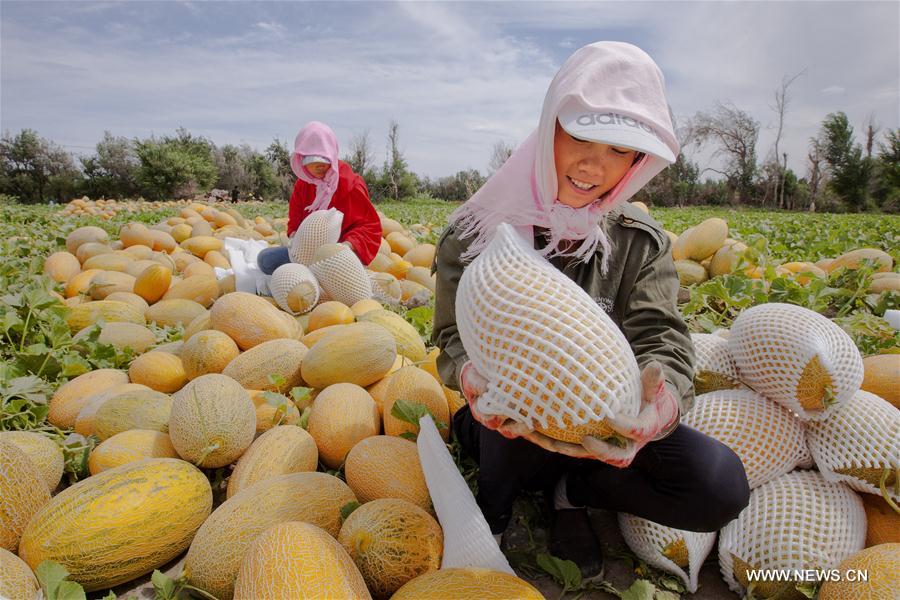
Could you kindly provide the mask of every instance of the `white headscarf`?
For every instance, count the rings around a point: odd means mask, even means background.
[[[610,247],[608,239],[601,226],[601,221],[610,210],[635,194],[653,177],[673,161],[679,150],[665,93],[664,77],[655,62],[642,50],[630,44],[618,42],[598,42],[578,49],[562,66],[549,86],[544,102],[539,125],[482,188],[450,216],[450,223],[458,228],[460,238],[475,237],[462,258],[469,259],[480,253],[491,240],[498,225],[503,222],[511,224],[524,234],[533,235],[532,227],[537,226],[549,229],[551,241],[540,251],[544,256],[571,255],[586,261],[595,253],[598,245],[604,249],[600,270],[606,270]],[[611,112],[647,125],[670,152],[665,158],[658,155],[660,145],[644,147],[629,146],[644,153],[614,188],[592,204],[581,208],[568,207],[557,201],[558,188],[553,149],[556,123],[561,109],[577,101],[589,113]],[[563,240],[581,240],[581,244],[570,244],[565,252],[559,248]],[[619,139],[609,139],[610,144],[622,145]]]

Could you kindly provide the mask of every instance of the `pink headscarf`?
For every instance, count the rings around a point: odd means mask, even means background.
[[[293,172],[302,180],[316,186],[316,195],[314,201],[305,209],[310,212],[327,209],[338,186],[339,178],[338,142],[334,133],[326,124],[316,121],[311,121],[301,128],[295,139],[295,145],[290,161]],[[322,179],[314,177],[301,162],[304,157],[310,155],[326,157],[331,162],[331,168]]]
[[[601,271],[606,271],[610,248],[609,241],[601,225],[606,214],[632,196],[652,178],[673,161],[679,150],[665,94],[664,78],[658,66],[644,51],[630,44],[619,42],[598,42],[578,49],[562,66],[552,81],[545,97],[539,125],[482,188],[452,214],[448,220],[460,230],[460,238],[475,237],[462,258],[473,258],[489,243],[500,223],[509,223],[531,238],[534,226],[548,228],[551,237],[547,246],[540,251],[544,256],[571,255],[586,261],[595,253],[598,245],[602,247]],[[649,126],[657,140],[672,153],[664,158],[653,153],[654,148],[633,147],[645,153],[614,188],[592,204],[576,209],[559,203],[556,198],[558,188],[553,149],[556,122],[561,109],[577,101],[589,113],[611,112]],[[559,249],[562,240],[582,240],[565,251]],[[610,144],[621,145],[618,140],[610,140]]]

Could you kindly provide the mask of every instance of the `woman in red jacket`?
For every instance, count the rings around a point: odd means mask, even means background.
[[[380,246],[382,229],[379,217],[369,197],[369,193],[363,178],[354,172],[348,164],[338,159],[338,144],[334,132],[326,125],[315,120],[302,127],[295,140],[295,147],[291,157],[292,170],[298,176],[289,204],[288,236],[292,236],[306,217],[314,211],[335,208],[343,214],[340,242],[347,244],[358,256],[363,265],[367,265],[373,260]],[[258,265],[264,273],[271,274],[277,267],[290,262],[288,247],[282,246],[265,249],[258,256]]]

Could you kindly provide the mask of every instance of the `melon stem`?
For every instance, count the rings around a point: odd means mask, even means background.
[[[886,487],[886,483],[892,469],[888,468],[884,468],[879,484],[880,491],[882,496],[891,508],[898,514],[900,514],[900,508],[893,500],[888,493]],[[897,473],[895,477],[895,490],[900,484],[900,469],[896,469]]]

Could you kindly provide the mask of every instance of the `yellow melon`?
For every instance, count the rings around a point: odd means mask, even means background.
[[[900,586],[900,543],[893,543],[874,546],[864,549],[841,562],[837,569],[840,576],[840,580],[829,580],[822,584],[818,596],[819,600],[896,600]]]
[[[208,479],[198,469],[179,459],[159,458],[125,464],[90,477],[64,490],[50,501],[32,518],[22,536],[19,554],[33,570],[46,559],[58,562],[70,572],[69,579],[82,585],[86,591],[108,588],[133,579],[165,564],[183,552],[200,526],[211,512],[212,492]]]
[[[397,498],[406,500],[430,512],[432,511],[431,500],[419,458],[416,444],[406,439],[392,436],[380,435],[366,438],[356,444],[347,455],[344,467],[346,481],[359,500],[364,503],[379,498]]]
[[[194,301],[206,307],[210,307],[219,295],[219,288],[218,283],[214,276],[204,275],[194,275],[186,278],[170,287],[163,297],[163,300],[176,299],[184,299]]]
[[[56,282],[63,283],[67,282],[81,271],[81,266],[78,260],[72,253],[61,251],[52,254],[45,259],[43,272]]]
[[[0,547],[14,553],[19,546],[21,536],[30,520],[50,498],[50,492],[39,470],[27,455],[15,445],[0,439]]]
[[[75,253],[76,258],[82,263],[93,257],[101,254],[114,252],[112,248],[108,245],[104,244],[88,242],[89,243],[82,244]]]
[[[170,234],[175,241],[175,242],[179,244],[191,236],[192,228],[191,226],[185,223],[181,223],[174,225]]]
[[[151,389],[166,393],[172,393],[182,388],[189,381],[182,358],[164,352],[150,351],[136,358],[132,363],[128,372],[131,382],[145,385]]]
[[[68,280],[65,287],[64,294],[66,298],[71,298],[87,294],[91,280],[101,271],[98,269],[91,269],[77,273]]]
[[[299,427],[291,425],[279,425],[268,430],[256,439],[238,461],[228,481],[227,498],[230,498],[239,492],[262,480],[281,475],[298,472],[316,471],[318,464],[318,452],[315,441],[307,431]]]
[[[330,333],[345,325],[341,324],[338,324],[319,328],[302,336],[300,340],[307,348],[312,348],[317,342]]]
[[[293,388],[303,384],[301,373],[301,364],[308,351],[307,347],[298,340],[282,338],[264,342],[236,356],[223,368],[222,373],[234,379],[247,389],[287,392]]]
[[[402,257],[395,253],[391,253],[390,258],[393,264],[387,269],[386,273],[391,275],[401,280],[405,278],[407,271],[414,265],[402,259]]]
[[[205,254],[203,259],[205,263],[209,264],[210,266],[225,269],[227,269],[231,267],[230,263],[224,255],[218,251],[213,250]]]
[[[159,431],[138,429],[132,429],[117,433],[102,442],[92,450],[89,456],[88,465],[91,474],[95,475],[103,471],[125,464],[149,458],[179,458],[167,434]]]
[[[142,298],[134,293],[124,292],[113,292],[104,299],[107,301],[112,301],[123,302],[129,305],[136,310],[139,314],[144,315],[149,307],[148,303]]]
[[[294,402],[284,395],[269,391],[261,390],[248,390],[255,408],[256,416],[256,434],[262,433],[278,425],[293,425],[299,423],[300,413]]]
[[[224,244],[223,241],[209,235],[195,235],[183,241],[180,246],[192,254],[200,258],[204,258],[207,253],[211,251],[217,251],[223,248]]]
[[[396,343],[390,332],[383,327],[374,323],[361,322],[348,324],[327,335],[316,343],[306,355],[301,366],[302,379],[310,386],[321,389],[336,383],[353,383],[360,386],[366,386],[382,378],[391,369],[397,354]]]
[[[0,596],[6,600],[34,600],[40,597],[40,587],[37,580],[28,565],[17,556],[4,548],[0,547]]]
[[[361,440],[376,435],[380,432],[381,423],[377,407],[374,401],[365,389],[357,385],[348,383],[337,383],[327,387],[320,392],[313,403],[308,423],[309,432],[315,440],[321,462],[331,469],[339,467],[352,447]]]
[[[169,423],[169,433],[172,443],[181,457],[204,468],[218,468],[236,461],[250,445],[253,440],[256,428],[256,412],[248,392],[232,379],[221,374],[207,374],[194,379],[174,395]]]
[[[711,256],[724,245],[728,235],[728,227],[727,222],[720,218],[714,217],[705,220],[701,223],[684,231],[673,245],[672,250],[673,258],[677,261],[683,259],[690,259],[699,262]]]
[[[86,400],[76,419],[74,427],[75,432],[85,436],[93,435],[94,422],[97,412],[105,401],[123,392],[138,390],[144,390],[151,391],[148,387],[138,384],[127,383],[114,386],[92,395]]]
[[[358,301],[351,306],[351,311],[357,319],[361,315],[369,311],[382,309],[383,307],[377,300],[369,298],[371,299],[365,299]]]
[[[893,264],[893,258],[888,254],[882,250],[873,248],[861,248],[843,254],[832,261],[825,266],[820,267],[830,274],[840,268],[853,269],[858,269],[861,265],[863,260],[874,261],[877,265],[875,272],[886,272],[891,271]]]
[[[302,472],[276,476],[259,482],[234,495],[219,506],[199,529],[192,542],[185,561],[184,570],[190,583],[223,600],[233,597],[235,580],[241,565],[241,560],[255,538],[261,533],[273,525],[290,521],[303,521],[320,527],[332,536],[338,535],[341,523],[341,507],[357,500],[349,487],[337,477],[320,472]]]
[[[403,225],[400,222],[380,214],[380,218],[382,229],[382,234],[384,238],[393,233],[398,232],[402,233],[404,229]]]
[[[434,260],[436,247],[432,244],[426,243],[424,244],[418,244],[403,254],[403,260],[407,261],[415,267],[430,269]]]
[[[112,293],[119,292],[132,292],[135,280],[134,277],[123,272],[113,271],[101,271],[92,278],[88,291],[91,296],[94,300],[103,300]]]
[[[733,273],[737,267],[741,256],[747,249],[746,244],[736,240],[726,240],[726,243],[716,251],[712,257],[708,266],[709,275],[713,277]]]
[[[78,415],[91,395],[117,385],[128,383],[128,375],[123,371],[112,369],[99,369],[79,376],[58,388],[51,398],[47,418],[50,423],[61,428],[72,428]]]
[[[880,354],[863,358],[864,376],[861,388],[883,398],[900,410],[900,354]]]
[[[339,598],[371,600],[365,581],[351,558],[340,544],[324,530],[311,524],[295,521],[275,525],[263,532],[250,546],[240,565],[235,584],[235,598],[247,600],[318,599],[326,600]]]
[[[71,331],[75,333],[95,323],[101,319],[106,322],[128,322],[142,324],[146,323],[144,315],[130,305],[123,302],[107,300],[100,300],[82,303],[70,309],[66,319]]]
[[[58,486],[63,474],[65,463],[63,453],[59,445],[48,437],[32,431],[6,431],[0,433],[0,439],[15,446],[27,456],[38,470],[42,478],[51,492]]]
[[[73,230],[66,238],[66,248],[68,252],[74,255],[80,246],[85,243],[106,243],[109,238],[106,231],[96,226],[84,226]]]
[[[157,343],[156,335],[143,325],[124,322],[110,322],[102,325],[97,341],[104,344],[109,344],[120,350],[130,348],[137,354],[143,353],[151,346]],[[83,329],[73,336],[73,340],[85,339],[92,330],[92,326]]]
[[[449,409],[446,398],[440,384],[427,372],[415,366],[409,366],[401,369],[392,375],[386,394],[386,399],[384,407],[384,430],[387,435],[398,436],[406,432],[418,434],[418,426],[399,419],[391,414],[392,408],[396,401],[403,400],[425,406],[431,413],[436,423],[442,423],[443,427],[439,429],[444,440],[448,440],[449,432]]]
[[[368,587],[375,598],[388,598],[402,586],[417,576],[439,569],[443,551],[443,534],[440,526],[432,516],[419,507],[405,500],[386,498],[368,502],[357,508],[344,522],[337,538],[354,560]]]
[[[866,547],[874,546],[887,543],[900,543],[900,515],[882,497],[866,493],[858,494],[863,502],[867,520],[866,539],[865,543]]]
[[[430,269],[422,266],[415,266],[410,268],[406,275],[406,279],[407,281],[416,283],[427,288],[432,293],[435,291],[436,279],[435,275],[432,275]]]
[[[307,325],[305,329],[308,334],[318,329],[334,325],[354,323],[355,317],[353,311],[343,303],[336,301],[327,301],[318,305],[309,313],[309,317]]]
[[[121,432],[133,429],[143,429],[167,432],[172,406],[172,398],[168,395],[154,390],[132,389],[127,391],[121,392],[103,402],[97,410],[93,421],[93,435],[103,441]]]
[[[233,292],[220,297],[210,309],[210,323],[212,327],[229,335],[243,351],[267,341],[280,338],[292,338],[296,332],[296,322],[293,329],[280,315],[281,311],[262,298],[245,292]]]
[[[216,275],[213,267],[206,263],[198,260],[184,266],[181,270],[182,275],[186,278],[197,276],[203,276],[210,277],[215,279]]]
[[[377,324],[388,330],[394,338],[397,346],[397,353],[406,357],[415,363],[424,360],[426,355],[425,344],[415,328],[398,314],[384,309],[367,311],[357,319],[361,322],[369,322]]]
[[[388,251],[385,253],[379,252],[373,259],[368,266],[368,269],[373,272],[384,273],[391,269],[394,263],[390,258],[390,249],[388,245]],[[382,239],[383,244],[387,242]]]
[[[158,301],[149,308],[144,315],[147,322],[154,322],[161,327],[182,325],[180,326],[186,326],[195,318],[206,311],[206,308],[201,304],[192,300],[186,299],[168,299]]]
[[[393,232],[385,236],[385,237],[393,252],[401,256],[412,250],[415,246],[415,242],[401,232]]]
[[[186,325],[182,339],[185,342],[193,336],[201,331],[211,330],[210,313],[208,310],[193,319]]]
[[[83,269],[97,269],[107,271],[115,271],[127,273],[127,269],[130,264],[134,262],[134,258],[127,254],[107,253],[92,257],[86,260],[82,266]]]
[[[215,330],[203,330],[194,334],[184,343],[180,355],[186,377],[190,380],[209,373],[221,373],[241,353],[236,343],[225,333]]]
[[[119,231],[119,238],[125,247],[136,245],[142,245],[152,248],[154,241],[149,228],[142,223],[132,222],[122,226]]]
[[[427,573],[412,580],[403,586],[392,596],[392,600],[444,600],[450,598],[457,600],[507,600],[515,598],[517,600],[543,600],[544,596],[529,583],[515,576],[502,572],[479,568],[449,568]]]
[[[132,256],[136,261],[140,261],[150,259],[153,254],[153,250],[151,247],[144,245],[133,245],[122,250]]]
[[[706,269],[696,261],[685,259],[675,261],[675,268],[679,278],[679,282],[681,286],[686,287],[704,282],[708,279],[708,275]]]

